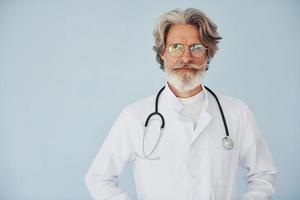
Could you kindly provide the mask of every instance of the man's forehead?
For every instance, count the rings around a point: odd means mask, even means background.
[[[167,43],[172,43],[176,42],[181,43],[191,43],[200,42],[201,44],[201,39],[199,33],[199,31],[197,27],[189,24],[175,24],[177,25],[172,25],[169,30],[167,36]]]

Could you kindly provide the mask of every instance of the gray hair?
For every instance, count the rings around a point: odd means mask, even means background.
[[[202,41],[204,45],[208,47],[207,55],[208,57],[208,65],[211,58],[213,58],[215,54],[218,49],[217,45],[222,38],[219,35],[217,31],[217,26],[201,11],[197,9],[193,8],[188,8],[184,10],[175,9],[165,13],[159,17],[155,26],[154,25],[153,34],[155,40],[155,44],[152,49],[156,52],[156,59],[159,64],[161,69],[164,70],[164,62],[161,56],[165,48],[166,42],[166,38],[168,31],[172,25],[179,24],[188,24],[196,26],[199,30],[199,34]],[[206,70],[208,70],[208,66],[207,64]]]

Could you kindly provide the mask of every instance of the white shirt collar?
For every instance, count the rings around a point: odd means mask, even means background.
[[[202,89],[201,91],[194,95],[190,97],[183,98],[181,97],[177,97],[183,105],[188,105],[194,103],[203,103],[205,99],[205,95]]]
[[[162,98],[164,103],[170,108],[176,111],[176,112],[180,112],[183,108],[183,105],[179,99],[178,99],[170,88],[168,84],[168,82],[165,83],[165,88],[162,94],[163,97]],[[204,98],[202,98],[204,102],[204,105],[203,110],[207,110],[206,109],[208,105],[208,92],[204,86],[205,85],[201,84],[202,89],[201,92],[203,92]],[[198,98],[197,94],[192,97],[197,98]]]

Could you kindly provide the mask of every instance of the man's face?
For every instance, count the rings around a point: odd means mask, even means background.
[[[193,89],[201,84],[203,80],[206,66],[207,58],[206,53],[199,57],[195,57],[189,52],[189,47],[194,44],[203,44],[200,38],[199,32],[196,26],[191,25],[187,24],[178,24],[176,25],[172,25],[169,30],[166,39],[166,47],[161,57],[164,61],[164,65],[169,81],[172,85],[178,89],[183,92]],[[169,45],[176,43],[183,44],[185,49],[183,54],[179,57],[174,57],[169,54],[168,49]],[[192,65],[188,64],[195,64],[198,66]]]

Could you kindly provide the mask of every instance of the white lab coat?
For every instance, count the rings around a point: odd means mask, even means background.
[[[138,199],[143,200],[236,200],[236,181],[237,170],[239,165],[247,170],[246,180],[248,184],[248,190],[238,199],[245,200],[265,200],[270,199],[275,190],[276,169],[270,153],[252,114],[248,107],[243,101],[223,95],[217,94],[223,109],[228,126],[230,136],[234,143],[234,148],[230,150],[224,150],[221,140],[225,135],[225,130],[217,103],[213,96],[203,87],[205,95],[204,107],[199,117],[197,125],[194,131],[192,119],[187,119],[180,115],[182,105],[166,83],[166,87],[160,96],[158,109],[165,119],[165,128],[159,144],[151,157],[159,156],[160,160],[148,160],[142,159],[135,154],[143,155],[142,144],[144,122],[149,114],[154,111],[155,100],[156,94],[145,99],[134,103],[125,107],[117,118],[91,166],[85,176],[85,181],[92,198],[98,200],[127,200],[132,199],[118,185],[118,177],[128,162],[132,162],[133,171]],[[160,120],[155,116],[148,127],[145,143],[146,154],[151,151],[159,134]]]

